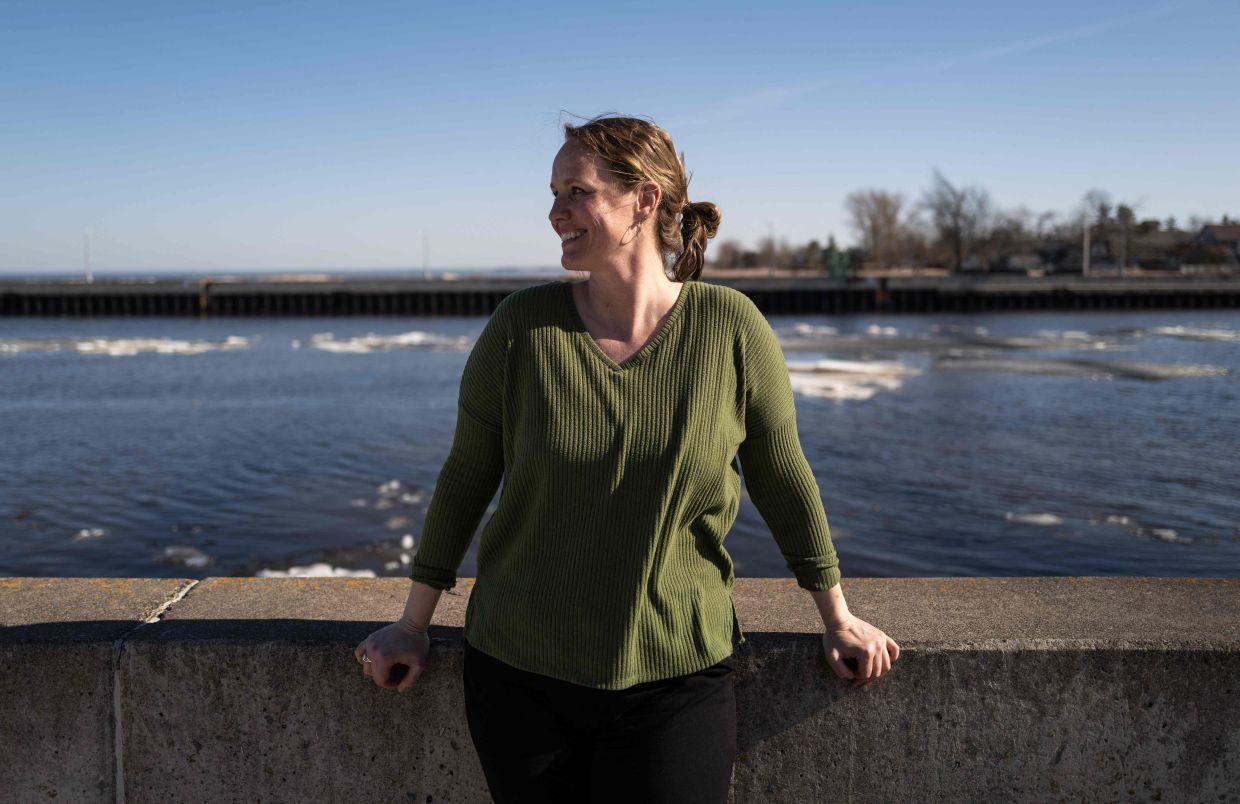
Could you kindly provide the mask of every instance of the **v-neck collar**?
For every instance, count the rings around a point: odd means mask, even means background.
[[[690,288],[696,282],[692,281],[683,282],[676,301],[660,328],[637,353],[622,364],[618,363],[601,348],[590,333],[577,307],[572,288],[573,282],[563,281],[564,294],[574,327],[587,344],[588,349],[611,370],[617,372],[626,372],[641,364],[652,354],[675,326],[683,314]]]

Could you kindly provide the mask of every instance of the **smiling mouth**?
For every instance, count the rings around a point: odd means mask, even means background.
[[[575,230],[577,231],[566,232],[561,234],[561,242],[566,243],[576,239],[585,233],[581,230]]]

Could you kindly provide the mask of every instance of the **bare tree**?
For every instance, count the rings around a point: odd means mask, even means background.
[[[993,216],[987,237],[979,241],[978,248],[990,266],[1004,265],[1012,256],[1036,250],[1038,238],[1035,232],[1035,215],[1026,206],[997,212]]]
[[[884,265],[896,264],[902,255],[904,243],[904,227],[901,215],[905,200],[902,194],[875,189],[853,191],[845,198],[845,206],[850,216],[850,224],[859,236],[870,259]]]
[[[777,267],[778,247],[775,238],[770,235],[759,240],[757,247],[760,264],[769,269]]]
[[[929,211],[932,224],[942,242],[951,250],[953,270],[960,270],[969,250],[986,235],[993,216],[993,205],[987,191],[978,187],[955,187],[936,169],[933,174],[932,186],[923,194],[922,205]]]
[[[1058,217],[1058,213],[1051,211],[1045,211],[1037,215],[1035,225],[1035,235],[1038,240],[1041,241],[1049,238],[1059,224]]]
[[[1088,220],[1092,221],[1095,226],[1104,227],[1110,222],[1112,206],[1110,196],[1106,191],[1098,189],[1091,189],[1084,194],[1081,204],[1082,211]]]
[[[1108,258],[1113,258],[1113,251],[1110,244],[1109,235],[1113,206],[1109,193],[1099,189],[1091,189],[1084,194],[1080,208],[1080,213],[1091,230],[1093,243],[1101,246],[1103,254]],[[1091,246],[1091,252],[1096,252],[1096,246]]]
[[[732,238],[718,243],[712,247],[714,265],[721,268],[732,268],[741,267],[744,251],[740,243]]]

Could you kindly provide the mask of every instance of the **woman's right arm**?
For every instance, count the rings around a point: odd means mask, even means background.
[[[364,675],[373,679],[378,686],[403,692],[412,686],[424,670],[429,653],[429,627],[441,593],[455,585],[457,569],[503,476],[502,413],[506,356],[511,341],[505,305],[502,301],[486,324],[466,362],[460,384],[457,421],[451,449],[438,477],[410,572],[411,587],[402,618],[375,632],[355,648],[355,657],[363,666]],[[393,676],[392,669],[399,664],[409,667],[404,671]],[[364,654],[370,662],[361,661]]]
[[[456,573],[488,505],[500,484],[504,472],[503,401],[506,388],[505,371],[511,339],[508,323],[508,308],[502,301],[479,336],[466,362],[460,382],[457,418],[452,446],[439,475],[426,515],[410,575],[413,580],[438,589],[450,589],[456,583]]]
[[[412,581],[404,612],[399,620],[373,633],[355,648],[355,659],[362,665],[364,674],[382,688],[393,688],[402,693],[409,689],[424,672],[429,655],[429,627],[442,591],[418,581]],[[407,669],[395,674],[391,671],[400,665]],[[363,661],[363,655],[371,661]]]

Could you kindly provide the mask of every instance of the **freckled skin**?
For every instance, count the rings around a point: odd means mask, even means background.
[[[571,270],[586,270],[614,259],[626,250],[626,246],[635,246],[632,228],[637,217],[638,195],[636,191],[625,192],[605,172],[596,157],[570,142],[562,146],[553,162],[551,184],[554,199],[548,218],[557,233],[583,231],[581,236],[562,243],[562,266]]]

